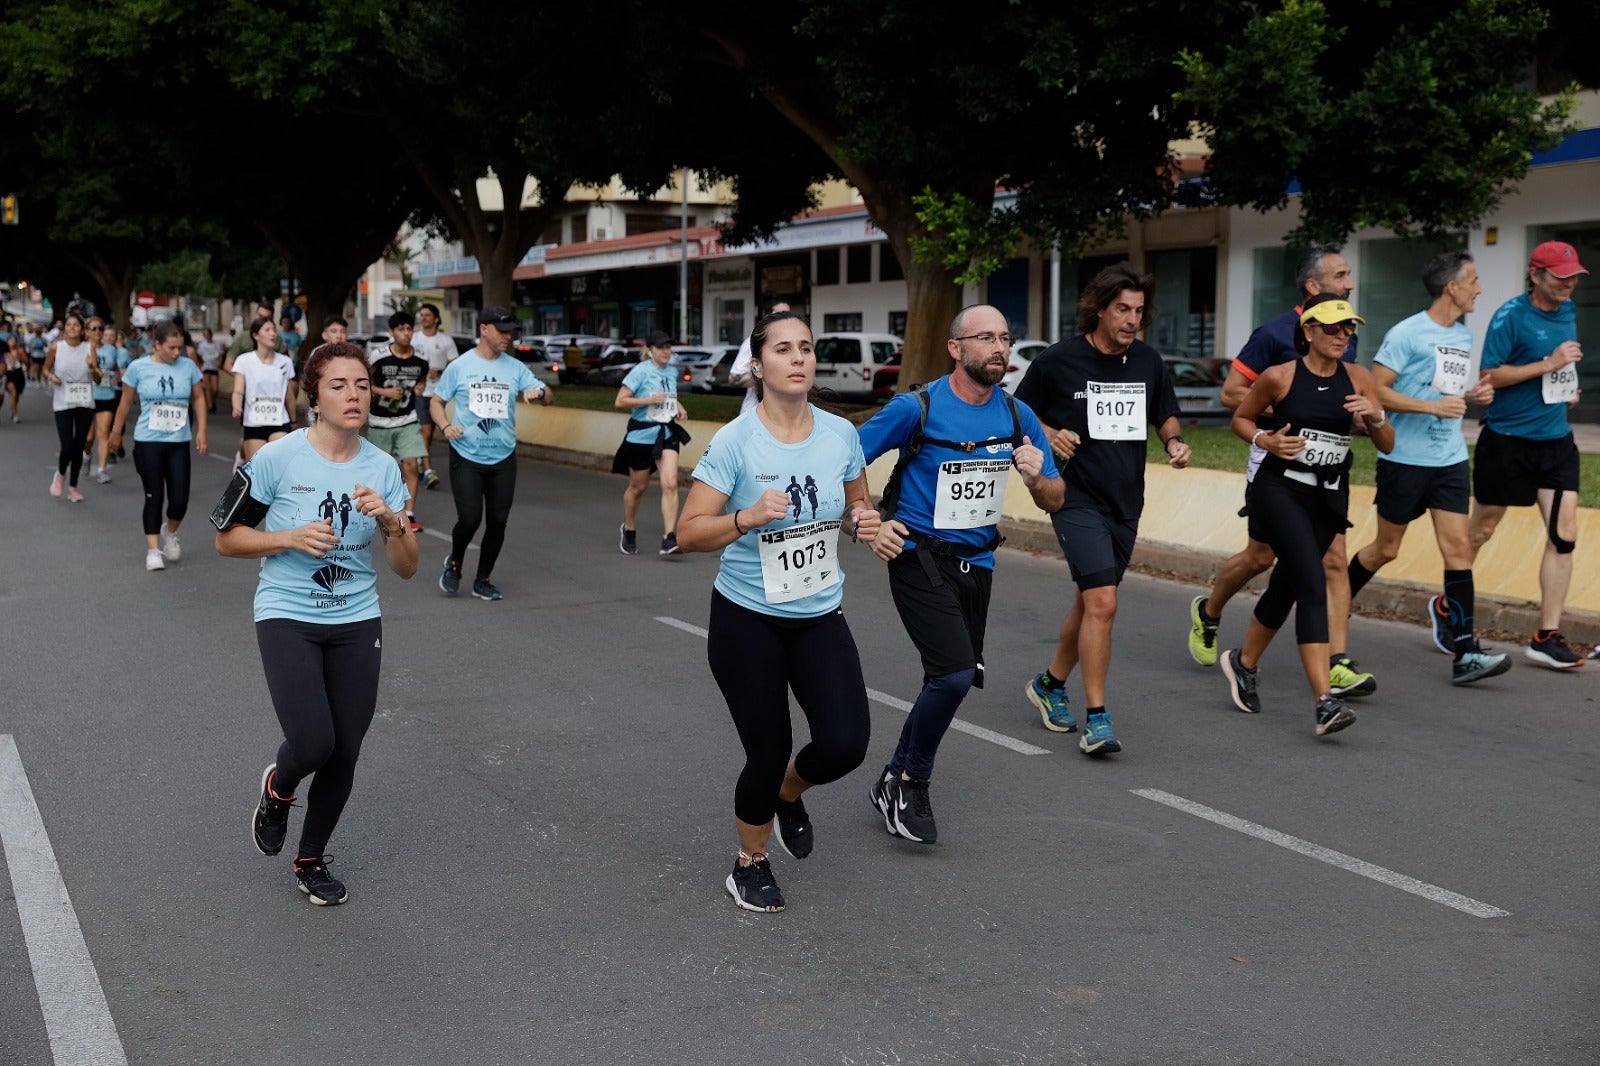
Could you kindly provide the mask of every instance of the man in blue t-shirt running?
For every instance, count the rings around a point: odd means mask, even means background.
[[[1571,244],[1548,240],[1533,250],[1528,267],[1529,290],[1503,304],[1490,321],[1481,365],[1497,392],[1486,413],[1475,453],[1474,501],[1469,530],[1474,556],[1492,536],[1507,507],[1538,505],[1547,532],[1540,568],[1541,605],[1539,626],[1525,652],[1531,661],[1553,669],[1581,668],[1585,661],[1569,647],[1559,628],[1572,572],[1572,554],[1577,533],[1578,451],[1566,414],[1579,395],[1577,365],[1583,354],[1576,335],[1576,308],[1572,298],[1580,275],[1588,273]]]

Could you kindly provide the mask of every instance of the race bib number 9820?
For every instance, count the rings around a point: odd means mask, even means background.
[[[1578,398],[1578,377],[1576,364],[1569,364],[1542,376],[1541,381],[1541,389],[1542,399],[1545,404],[1566,404]]]

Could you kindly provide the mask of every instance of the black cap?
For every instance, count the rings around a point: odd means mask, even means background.
[[[647,342],[648,346],[657,348],[673,344],[672,338],[665,332],[660,330],[655,330],[650,333],[647,338]]]
[[[505,307],[492,306],[483,309],[478,318],[479,325],[493,326],[508,332],[518,326],[519,320]]]

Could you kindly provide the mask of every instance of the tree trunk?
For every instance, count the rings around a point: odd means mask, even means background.
[[[94,279],[107,303],[99,308],[101,316],[111,318],[118,332],[127,333],[132,327],[131,305],[136,278],[141,264],[130,257],[110,258],[100,252],[82,252],[75,250],[68,253]]]

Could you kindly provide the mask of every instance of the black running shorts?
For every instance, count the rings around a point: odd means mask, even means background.
[[[1470,464],[1466,460],[1443,467],[1429,467],[1393,462],[1380,458],[1377,463],[1376,480],[1376,508],[1381,518],[1396,525],[1407,525],[1431,509],[1464,515],[1470,512]]]
[[[1137,520],[1118,519],[1094,508],[1064,508],[1052,514],[1051,521],[1075,581],[1080,590],[1120,585],[1134,549],[1138,525]]]
[[[1578,492],[1580,474],[1579,453],[1572,433],[1554,440],[1538,441],[1497,434],[1486,426],[1481,431],[1475,450],[1473,478],[1474,497],[1479,503],[1492,506],[1529,506],[1536,503],[1538,489],[1557,489]]]

